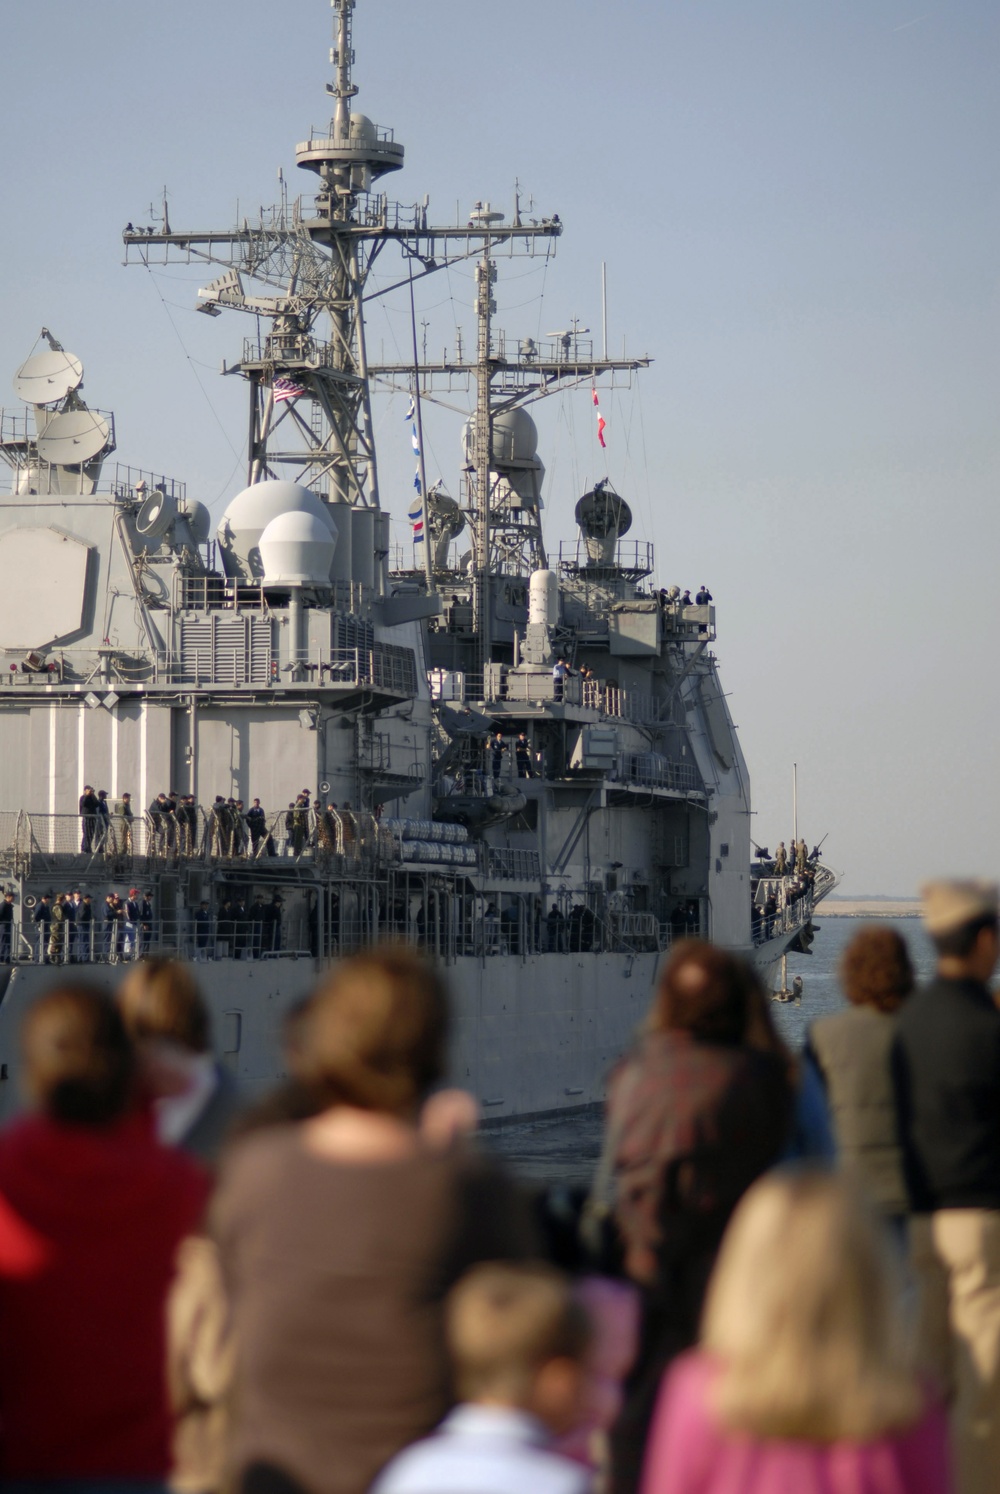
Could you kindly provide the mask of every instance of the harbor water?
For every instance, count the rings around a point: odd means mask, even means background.
[[[484,1134],[487,1146],[503,1155],[520,1177],[532,1184],[564,1184],[572,1187],[589,1185],[600,1147],[602,1118],[598,1111],[568,1117],[527,1122]],[[811,954],[788,956],[788,984],[799,974],[805,982],[802,1005],[773,1003],[772,1009],[778,1029],[793,1049],[801,1049],[809,1024],[821,1015],[838,1010],[843,1003],[837,979],[837,969],[842,951],[866,920],[857,917],[825,916],[820,908],[815,942]],[[928,979],[933,971],[934,955],[919,918],[879,919],[878,922],[896,928],[907,942],[918,980]]]

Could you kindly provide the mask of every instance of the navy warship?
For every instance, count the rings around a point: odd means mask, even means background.
[[[82,363],[46,328],[13,380],[19,405],[0,416],[0,452],[12,479],[0,502],[0,869],[12,914],[0,947],[0,1109],[15,1104],[18,1024],[26,1005],[64,963],[111,984],[134,956],[157,950],[197,960],[221,1056],[250,1089],[281,1077],[283,1019],[329,961],[386,938],[416,942],[445,967],[455,1002],[452,1078],[477,1096],[487,1122],[571,1109],[600,1101],[606,1076],[644,1014],[660,956],[674,938],[697,933],[750,957],[770,981],[790,948],[808,948],[815,906],[837,880],[816,854],[780,865],[751,845],[749,777],[718,674],[713,599],[656,586],[652,545],[630,537],[632,508],[605,477],[576,501],[577,537],[552,549],[542,527],[544,470],[532,405],[575,389],[592,403],[603,447],[600,391],[627,388],[650,360],[596,352],[584,329],[513,339],[496,323],[496,277],[515,259],[553,256],[563,221],[479,202],[449,226],[388,198],[380,183],[403,167],[403,145],[354,107],[354,0],[334,0],[333,119],[294,149],[311,191],[226,230],[127,225],[123,238],[127,263],[206,267],[196,306],[208,316],[244,312],[254,329],[225,373],[243,378],[249,399],[246,482],[215,525],[206,505],[174,477],[117,462],[114,416],[84,401]],[[455,264],[472,268],[475,345],[418,358],[413,283]],[[375,440],[374,401],[403,397],[416,470],[407,553],[394,553]],[[375,261],[396,256],[390,286],[413,312],[412,356],[388,364],[371,357],[364,329]],[[427,482],[422,453],[424,412],[464,397],[452,488]]]

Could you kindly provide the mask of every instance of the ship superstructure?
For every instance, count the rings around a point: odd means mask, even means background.
[[[249,314],[256,328],[229,371],[247,380],[249,407],[247,485],[229,503],[213,537],[209,510],[172,477],[115,464],[114,418],[84,403],[81,362],[46,331],[14,382],[24,408],[2,418],[0,454],[14,473],[10,494],[0,498],[0,563],[8,582],[0,603],[0,869],[17,894],[16,956],[0,1007],[0,1074],[13,1074],[13,1036],[23,1004],[49,979],[43,893],[86,889],[97,915],[84,938],[78,921],[54,958],[89,960],[111,979],[125,953],[151,947],[197,956],[227,1061],[251,1085],[280,1075],[281,1014],[315,980],[316,964],[386,936],[420,942],[448,966],[458,1011],[453,1070],[496,1119],[595,1102],[605,1075],[643,1013],[658,958],[673,937],[698,932],[772,965],[808,927],[813,905],[834,880],[816,863],[803,881],[751,879],[749,779],[717,672],[714,606],[654,586],[652,546],[630,539],[631,506],[605,478],[576,502],[577,541],[550,551],[541,524],[543,469],[531,404],[563,389],[626,386],[648,359],[598,356],[581,330],[511,341],[495,323],[494,283],[505,259],[553,254],[563,224],[476,203],[465,221],[446,227],[390,201],[378,184],[403,165],[403,146],[353,108],[353,0],[335,0],[333,119],[295,148],[299,167],[316,177],[314,193],[226,231],[128,227],[126,257],[141,264],[206,263],[200,310]],[[424,402],[460,390],[470,395],[454,497],[419,471],[413,563],[390,565],[389,517],[380,490],[372,400],[381,388],[407,393],[418,454]],[[382,254],[399,259],[395,290],[462,260],[474,266],[476,351],[411,361],[372,363],[364,336],[370,269]],[[104,923],[108,893],[148,888],[148,912]],[[105,810],[80,800],[88,786],[106,789]]]

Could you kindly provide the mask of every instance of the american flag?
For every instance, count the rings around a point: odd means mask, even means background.
[[[276,378],[272,384],[272,396],[275,404],[295,399],[307,393],[305,387],[288,378]]]

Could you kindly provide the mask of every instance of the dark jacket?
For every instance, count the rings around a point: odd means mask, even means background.
[[[749,1185],[781,1156],[788,1138],[792,1114],[791,1084],[783,1062],[773,1055],[697,1041],[685,1032],[649,1032],[613,1075],[609,1086],[608,1127],[615,1133],[616,1221],[625,1245],[627,1270],[655,1293],[665,1289],[679,1308],[673,1274],[678,1262],[691,1267],[693,1255],[711,1262],[733,1208]],[[701,1301],[692,1304],[692,1326],[696,1325]]]
[[[925,1213],[944,1208],[1000,1208],[1000,1014],[986,986],[972,979],[953,980],[937,979],[911,997],[897,1017],[897,1033],[892,1056],[893,1076],[906,1182],[913,1212]]]
[[[612,1494],[630,1494],[638,1488],[649,1424],[667,1363],[696,1341],[704,1294],[726,1223],[744,1191],[780,1158],[789,1137],[793,1096],[786,1064],[775,1055],[696,1041],[688,1033],[648,1032],[611,1078],[607,1108],[609,1139],[613,1144],[617,1190],[614,1215],[625,1249],[626,1270],[644,1287],[639,1349],[625,1385],[622,1410],[611,1434]]]

